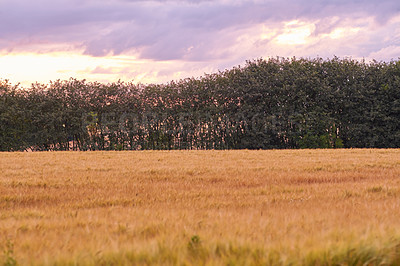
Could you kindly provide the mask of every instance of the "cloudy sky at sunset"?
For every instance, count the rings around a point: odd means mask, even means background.
[[[159,83],[189,77],[195,77],[244,64],[249,59],[276,57],[314,57],[331,58],[335,55],[341,58],[348,57],[359,59],[384,61],[397,60],[400,56],[400,0],[278,0],[254,1],[230,0],[174,0],[145,1],[136,0],[0,0],[0,79],[8,79],[14,84],[19,82],[26,86],[33,82],[47,83],[51,80],[74,78],[107,83],[119,80],[146,83]]]

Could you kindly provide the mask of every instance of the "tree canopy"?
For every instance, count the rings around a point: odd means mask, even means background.
[[[165,84],[152,84],[146,85],[121,82],[105,84],[73,79],[42,84],[37,83],[28,88],[21,88],[4,80],[0,81],[0,151],[92,150],[198,149],[272,149],[305,148],[400,148],[400,61],[382,62],[367,62],[336,58],[330,59],[279,58],[248,61],[244,67],[238,67],[197,78],[190,78]]]

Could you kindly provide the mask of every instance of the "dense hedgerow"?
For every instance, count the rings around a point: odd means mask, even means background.
[[[52,82],[46,85],[35,83],[29,89],[11,85],[8,81],[0,81],[0,150],[6,151],[27,150],[98,150],[149,149],[259,149],[368,147],[383,148],[400,147],[400,61],[366,63],[362,61],[335,58],[328,60],[318,59],[276,59],[248,61],[246,65],[195,79],[191,78],[165,84],[152,84],[146,85],[120,82],[107,84],[74,79]]]

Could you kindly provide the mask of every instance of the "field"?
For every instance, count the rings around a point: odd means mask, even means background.
[[[184,264],[233,265],[289,265],[311,265],[340,264],[351,265],[372,264],[400,265],[400,150],[366,150],[349,149],[345,150],[198,151],[89,152],[0,153],[0,265],[116,265],[145,264],[180,265]]]

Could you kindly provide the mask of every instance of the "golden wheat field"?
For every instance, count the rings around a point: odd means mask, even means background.
[[[323,265],[400,264],[400,150],[350,149],[346,150],[198,151],[68,152],[0,153],[0,265],[155,265]]]

